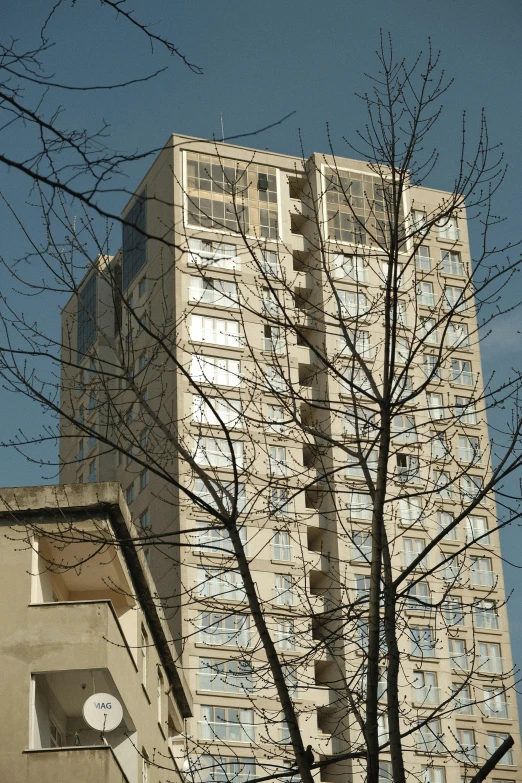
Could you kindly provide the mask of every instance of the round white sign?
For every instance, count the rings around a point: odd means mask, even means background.
[[[123,718],[123,710],[119,701],[112,695],[105,693],[98,693],[89,697],[85,702],[83,706],[83,716],[86,723],[92,728],[101,731],[108,732],[117,728],[120,724]]]

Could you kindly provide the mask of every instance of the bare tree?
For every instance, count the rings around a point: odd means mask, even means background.
[[[65,200],[43,200],[52,238],[41,257],[52,279],[40,288],[71,294],[60,340],[55,342],[4,302],[3,380],[13,391],[27,394],[60,417],[62,480],[122,477],[141,536],[121,545],[144,547],[158,576],[159,597],[185,670],[197,665],[200,690],[210,694],[179,750],[188,780],[298,779],[310,783],[318,770],[325,781],[348,775],[403,783],[407,773],[420,780],[441,783],[445,772],[481,779],[509,748],[502,719],[515,716],[513,668],[487,633],[506,621],[497,530],[520,517],[519,503],[501,493],[506,479],[520,469],[520,374],[498,385],[480,374],[479,343],[503,308],[502,291],[516,279],[520,262],[489,238],[497,222],[490,203],[503,176],[501,155],[490,143],[484,117],[471,149],[463,124],[461,159],[451,192],[426,190],[439,153],[426,147],[448,84],[431,49],[409,66],[382,43],[377,74],[364,98],[369,122],[349,151],[351,167],[334,152],[299,161],[290,175],[292,246],[280,240],[276,220],[277,185],[265,158],[253,151],[249,160],[232,161],[225,145],[188,156],[186,181],[179,178],[170,201],[143,191],[124,213],[123,252],[109,257],[107,240],[99,242],[87,212],[78,233]],[[509,424],[488,443],[486,413],[501,408],[509,409]],[[466,258],[465,212],[480,236],[478,256]],[[138,487],[162,510],[151,521],[136,494]],[[214,706],[215,693],[237,694],[242,706]],[[173,206],[189,216],[182,230],[171,222]],[[43,359],[53,362],[56,382],[38,370]],[[500,719],[477,728],[469,715]],[[22,449],[32,438],[23,433],[15,446]]]

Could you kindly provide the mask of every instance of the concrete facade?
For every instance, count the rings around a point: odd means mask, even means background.
[[[167,628],[154,602],[155,587],[143,556],[127,557],[124,549],[117,547],[115,542],[132,534],[133,526],[118,484],[88,484],[0,489],[0,573],[2,601],[2,702],[0,778],[11,783],[53,783],[58,779],[89,783],[94,780],[106,783],[158,783],[166,777],[149,762],[157,753],[170,768],[169,779],[180,780],[170,747],[191,709],[187,686],[175,664]],[[106,693],[118,699],[123,708],[123,721],[117,729],[104,734],[89,728],[82,715],[83,702],[93,693]]]

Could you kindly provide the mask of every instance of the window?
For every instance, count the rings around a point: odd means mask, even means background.
[[[423,354],[422,359],[422,366],[424,377],[432,382],[442,380],[442,370],[439,356],[434,354]]]
[[[196,303],[233,308],[239,307],[239,296],[236,283],[231,281],[212,278],[206,278],[199,276],[190,276],[189,300]]]
[[[457,714],[474,714],[474,700],[472,697],[471,688],[470,684],[454,683],[450,686],[453,693],[453,698],[455,706],[455,710]]]
[[[432,628],[427,626],[413,626],[410,628],[411,648],[411,654],[415,656],[426,657],[436,657],[436,640],[434,637],[434,633]]]
[[[488,557],[477,557],[473,556],[470,558],[471,562],[471,584],[477,586],[490,587],[494,587],[496,583],[496,576],[492,569],[492,560]]]
[[[125,222],[122,227],[122,288],[126,291],[146,262],[146,254],[147,204],[146,194],[144,190],[136,199],[124,218]]]
[[[392,417],[392,436],[396,443],[414,443],[418,441],[415,419],[413,415],[407,415],[403,414]]]
[[[351,559],[355,561],[370,562],[372,547],[372,537],[370,533],[359,531],[353,531],[352,536]]]
[[[337,171],[329,170],[325,172],[326,203],[329,238],[353,244],[365,244],[370,241],[365,229],[366,223],[371,228],[371,232],[378,242],[384,244],[388,241],[388,233],[386,215],[391,206],[391,196],[388,191],[390,186],[383,184],[382,177],[354,172],[342,172],[341,176]],[[400,221],[404,219],[401,210]]]
[[[415,671],[413,677],[413,702],[420,704],[438,704],[440,701],[440,693],[437,681],[437,675],[435,672]]]
[[[470,343],[467,324],[450,322],[446,334],[446,342],[449,347],[462,348],[462,349],[470,347]]]
[[[264,314],[267,315],[277,317],[282,315],[281,300],[283,292],[282,290],[278,290],[277,292],[270,288],[264,287],[262,290],[262,309]]]
[[[427,401],[428,413],[432,421],[433,420],[442,420],[445,416],[445,407],[443,403],[443,395],[438,393],[428,392],[426,395]]]
[[[411,355],[410,344],[407,338],[398,336],[395,343],[395,364],[406,364],[410,361]]]
[[[223,660],[212,658],[199,658],[199,688],[203,690],[226,693],[236,693],[245,694],[252,693],[253,689],[253,673],[250,664],[244,661],[232,660]]]
[[[270,365],[265,366],[265,379],[267,386],[267,391],[276,393],[285,391],[287,388],[286,380],[281,369],[278,366]]]
[[[442,737],[440,720],[434,719],[420,726],[417,733],[416,750],[425,753],[436,753],[443,752],[444,748],[442,741]]]
[[[63,736],[62,732],[53,718],[49,714],[49,747],[54,748],[63,747]]]
[[[200,267],[210,266],[224,269],[235,270],[239,269],[240,264],[240,260],[237,254],[237,250],[236,245],[194,238],[189,238],[188,243],[189,248],[188,259],[188,263]]]
[[[88,465],[88,469],[87,482],[92,483],[92,482],[96,482],[97,478],[96,464],[96,460],[91,460]]]
[[[497,643],[478,642],[478,670],[482,673],[502,674],[504,670],[504,661],[501,655],[501,646]]]
[[[150,526],[150,516],[149,511],[147,508],[139,517],[139,525],[142,530],[147,530]]]
[[[373,349],[370,343],[370,334],[367,330],[353,329],[345,329],[341,326],[339,333],[339,350],[342,352],[357,353],[362,358],[366,360],[372,359],[374,354]]]
[[[77,361],[80,362],[85,358],[87,352],[95,342],[96,336],[97,300],[97,275],[93,273],[82,287],[79,293],[77,301]]]
[[[411,565],[423,551],[426,546],[425,539],[409,538],[403,538],[403,558],[404,566],[407,567]],[[424,557],[416,566],[416,568],[427,568],[427,561]]]
[[[373,393],[371,384],[369,378],[362,368],[349,366],[345,366],[341,371],[345,379],[340,381],[340,393],[346,393],[358,395],[364,395]]]
[[[474,386],[475,382],[475,376],[471,369],[471,362],[466,360],[452,359],[451,362],[451,380],[455,383],[468,386]]]
[[[147,689],[148,677],[148,666],[149,644],[148,635],[143,625],[141,626],[140,645],[141,675],[141,682],[144,688]]]
[[[278,476],[283,476],[288,474],[288,466],[286,454],[286,448],[278,446],[269,446],[269,471],[271,475]]]
[[[390,304],[390,321],[392,324],[395,318],[396,320],[396,324],[399,326],[406,327],[408,324],[408,318],[407,307],[406,303],[402,300],[398,299],[394,299]]]
[[[147,469],[140,473],[139,482],[140,491],[141,491],[148,485],[149,481],[149,470]]]
[[[435,766],[431,766],[424,768],[423,773],[422,783],[445,783],[445,771],[444,767]]]
[[[292,577],[286,574],[277,574],[275,580],[274,599],[276,604],[282,606],[293,606],[295,603],[295,599],[294,586]]]
[[[363,479],[365,476],[362,461],[357,457],[348,456],[347,460],[346,469],[348,476]],[[367,468],[371,476],[376,480],[377,470],[377,464],[378,456],[376,451],[366,451],[363,455],[362,459],[366,461]]]
[[[476,628],[493,629],[498,630],[500,627],[496,604],[494,601],[484,600],[478,600],[473,603],[473,619]]]
[[[391,762],[385,761],[379,761],[379,776],[378,783],[393,783],[393,779],[392,768]]]
[[[285,417],[285,412],[282,406],[268,404],[267,409],[267,418],[266,423],[270,432],[274,434],[284,434],[286,428]]]
[[[443,459],[447,456],[449,452],[445,434],[444,432],[440,432],[433,430],[429,434],[431,449],[431,457],[435,459]]]
[[[476,409],[474,401],[470,398],[461,396],[455,396],[455,417],[463,424],[477,425],[478,421]]]
[[[262,262],[261,263],[261,269],[264,275],[279,277],[280,275],[280,265],[278,257],[276,252],[264,250],[265,251],[261,251]]]
[[[243,425],[241,400],[217,398],[206,398],[194,395],[192,396],[192,420],[194,423],[214,426],[239,428]]]
[[[220,613],[203,611],[197,617],[198,641],[203,644],[219,646],[231,646],[245,648],[249,647],[251,643],[250,622],[249,616],[236,613],[227,615]]]
[[[396,467],[395,472],[397,480],[401,482],[418,482],[420,478],[419,471],[419,461],[418,457],[407,454],[400,453],[396,455]]]
[[[416,288],[416,292],[417,304],[422,306],[431,307],[435,307],[435,296],[433,284],[429,282],[418,282]]]
[[[425,210],[413,209],[411,213],[411,217],[412,231],[417,232],[422,231],[426,231],[426,226],[427,218]]]
[[[472,475],[466,475],[461,477],[460,484],[462,499],[462,503],[471,503],[478,497],[482,490],[483,478],[482,476]],[[485,503],[485,500],[481,501]]]
[[[256,766],[253,758],[246,758],[214,756],[204,754],[199,757],[200,763],[200,769],[198,773],[194,775],[194,779],[202,782],[200,783],[246,783],[256,777]]]
[[[186,218],[189,225],[233,232],[240,230],[261,238],[276,239],[278,235],[277,218],[277,182],[275,169],[255,163],[246,164],[243,162],[190,152],[187,156],[187,181]],[[252,183],[258,183],[262,173],[261,184],[266,181],[267,189],[259,189]]]
[[[289,533],[286,531],[276,531],[273,541],[273,558],[276,560],[289,562],[293,560],[293,550]]]
[[[295,650],[295,642],[293,621],[289,620],[279,620],[277,622],[276,645],[280,651],[291,651]]]
[[[465,463],[472,463],[476,464],[480,463],[481,459],[480,441],[478,437],[459,435],[458,441],[459,443],[459,459]]]
[[[355,574],[355,586],[354,595],[356,600],[367,600],[369,595],[370,587],[370,577],[366,575]]]
[[[164,731],[166,721],[164,715],[164,706],[166,698],[165,699],[166,695],[164,683],[164,679],[159,667],[157,669],[157,719],[159,724]]]
[[[141,783],[149,783],[149,764],[150,764],[148,756],[146,750],[142,747],[141,756]]]
[[[440,499],[445,500],[451,500],[453,491],[452,484],[452,480],[448,472],[437,470],[433,470],[433,491],[437,493]]]
[[[438,532],[440,532],[448,527],[454,520],[453,515],[447,512],[437,511],[437,520]],[[458,534],[458,525],[456,525],[444,535],[444,540],[457,540]]]
[[[194,493],[203,502],[214,508],[217,508],[216,502],[209,489],[208,484],[209,482],[219,496],[224,506],[230,513],[235,502],[238,512],[242,512],[246,505],[246,493],[244,484],[235,484],[235,482],[215,481],[205,481],[202,479],[195,479],[194,484]]]
[[[470,304],[466,300],[466,296],[463,288],[452,286],[445,286],[444,291],[444,305],[446,310],[455,312],[456,313],[465,312]]]
[[[198,520],[196,524],[199,530],[195,537],[196,538],[195,547],[210,553],[232,553],[234,549],[227,530],[225,528],[216,526],[205,521]],[[239,529],[239,535],[244,548],[246,548],[247,542],[247,530],[244,526]]]
[[[372,518],[373,508],[370,495],[368,493],[352,492],[350,496],[349,495],[348,508],[349,516],[355,518],[371,521]]]
[[[420,318],[418,337],[427,344],[431,344],[438,345],[440,342],[440,336],[438,327],[434,318]]]
[[[376,417],[376,412],[368,408],[350,406],[345,409],[345,415],[343,423],[344,435],[360,438],[372,438],[377,434]]]
[[[220,319],[196,315],[192,315],[190,326],[190,339],[195,342],[204,342],[231,347],[240,347],[241,343],[239,326],[238,322],[230,320]]]
[[[466,275],[466,268],[464,264],[461,260],[461,256],[459,252],[442,250],[441,253],[441,264],[443,273],[448,274],[462,276]]]
[[[264,325],[264,351],[273,353],[279,355],[284,353],[285,349],[285,342],[282,336],[282,328],[269,325]]]
[[[457,596],[448,596],[443,603],[443,607],[444,617],[448,627],[461,626],[465,625],[465,615],[462,598]]]
[[[459,240],[459,230],[457,226],[457,219],[453,217],[449,217],[437,221],[437,225],[440,238],[455,241]]]
[[[336,289],[335,292],[340,306],[342,318],[357,318],[366,314],[369,309],[368,301],[366,295],[360,292],[345,291]]]
[[[462,581],[464,569],[464,558],[459,559],[459,557],[451,555],[445,552],[441,552],[440,556],[442,567],[442,578],[447,581],[457,583]]]
[[[379,744],[383,744],[389,741],[389,727],[388,718],[387,714],[380,714],[377,718],[377,722],[378,738]]]
[[[245,600],[245,593],[242,579],[240,573],[232,570],[208,567],[197,567],[197,584],[196,589],[197,595],[203,598],[215,598],[227,601],[237,601],[241,602]]]
[[[198,383],[207,383],[225,386],[239,386],[241,382],[240,371],[240,362],[236,360],[218,357],[205,356],[194,354],[191,360],[190,375],[192,379]]]
[[[449,639],[449,649],[450,663],[452,668],[465,671],[469,670],[469,660],[464,641],[459,639]]]
[[[127,504],[129,504],[133,502],[135,497],[135,494],[134,483],[130,485],[126,491],[126,500]]]
[[[196,463],[204,466],[224,468],[231,468],[235,466],[239,468],[243,467],[243,441],[234,441],[230,444],[228,440],[224,438],[201,437],[197,439],[194,457]]]
[[[241,709],[230,707],[216,707],[208,705],[201,705],[200,738],[234,742],[255,742],[255,728],[253,724],[253,709]]]
[[[425,582],[418,582],[408,587],[406,607],[409,611],[419,611],[423,612],[431,609],[431,598],[428,584]]]
[[[333,277],[341,279],[348,279],[357,282],[367,282],[368,276],[367,269],[363,257],[355,255],[339,254],[333,254],[331,261],[331,269]]]
[[[492,755],[502,744],[508,737],[508,734],[504,733],[487,733],[487,750],[489,755]],[[514,765],[513,749],[509,749],[498,764],[503,765]]]
[[[465,729],[457,729],[457,757],[459,761],[468,764],[475,764],[477,761],[477,748],[475,740],[475,735],[473,730]]]
[[[471,515],[466,518],[466,540],[469,542],[476,541],[480,541],[480,544],[491,544],[488,532],[488,525],[486,517],[473,515]]]
[[[484,705],[484,713],[485,717],[506,719],[509,717],[508,712],[508,707],[505,696],[505,691],[501,688],[497,688],[485,687],[483,691]]]
[[[288,516],[292,511],[291,504],[289,500],[289,493],[287,489],[283,487],[269,487],[269,494],[268,502],[269,510],[269,514],[275,516]]]
[[[427,272],[431,271],[432,265],[432,259],[430,255],[430,249],[428,246],[420,245],[417,249],[415,253],[415,265],[417,270]]]

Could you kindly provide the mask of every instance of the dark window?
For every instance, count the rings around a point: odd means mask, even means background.
[[[146,263],[146,239],[143,232],[146,232],[146,201],[145,192],[143,192],[137,198],[134,204],[126,215],[125,220],[127,224],[123,224],[122,235],[122,247],[123,257],[122,282],[123,290],[126,291],[128,287],[133,280]]]
[[[77,328],[77,355],[78,361],[82,360],[91,346],[93,345],[96,335],[97,290],[97,279],[95,274],[92,274],[80,291],[78,297]]]
[[[258,173],[258,190],[263,191],[268,191],[268,178],[267,174],[263,173]]]

